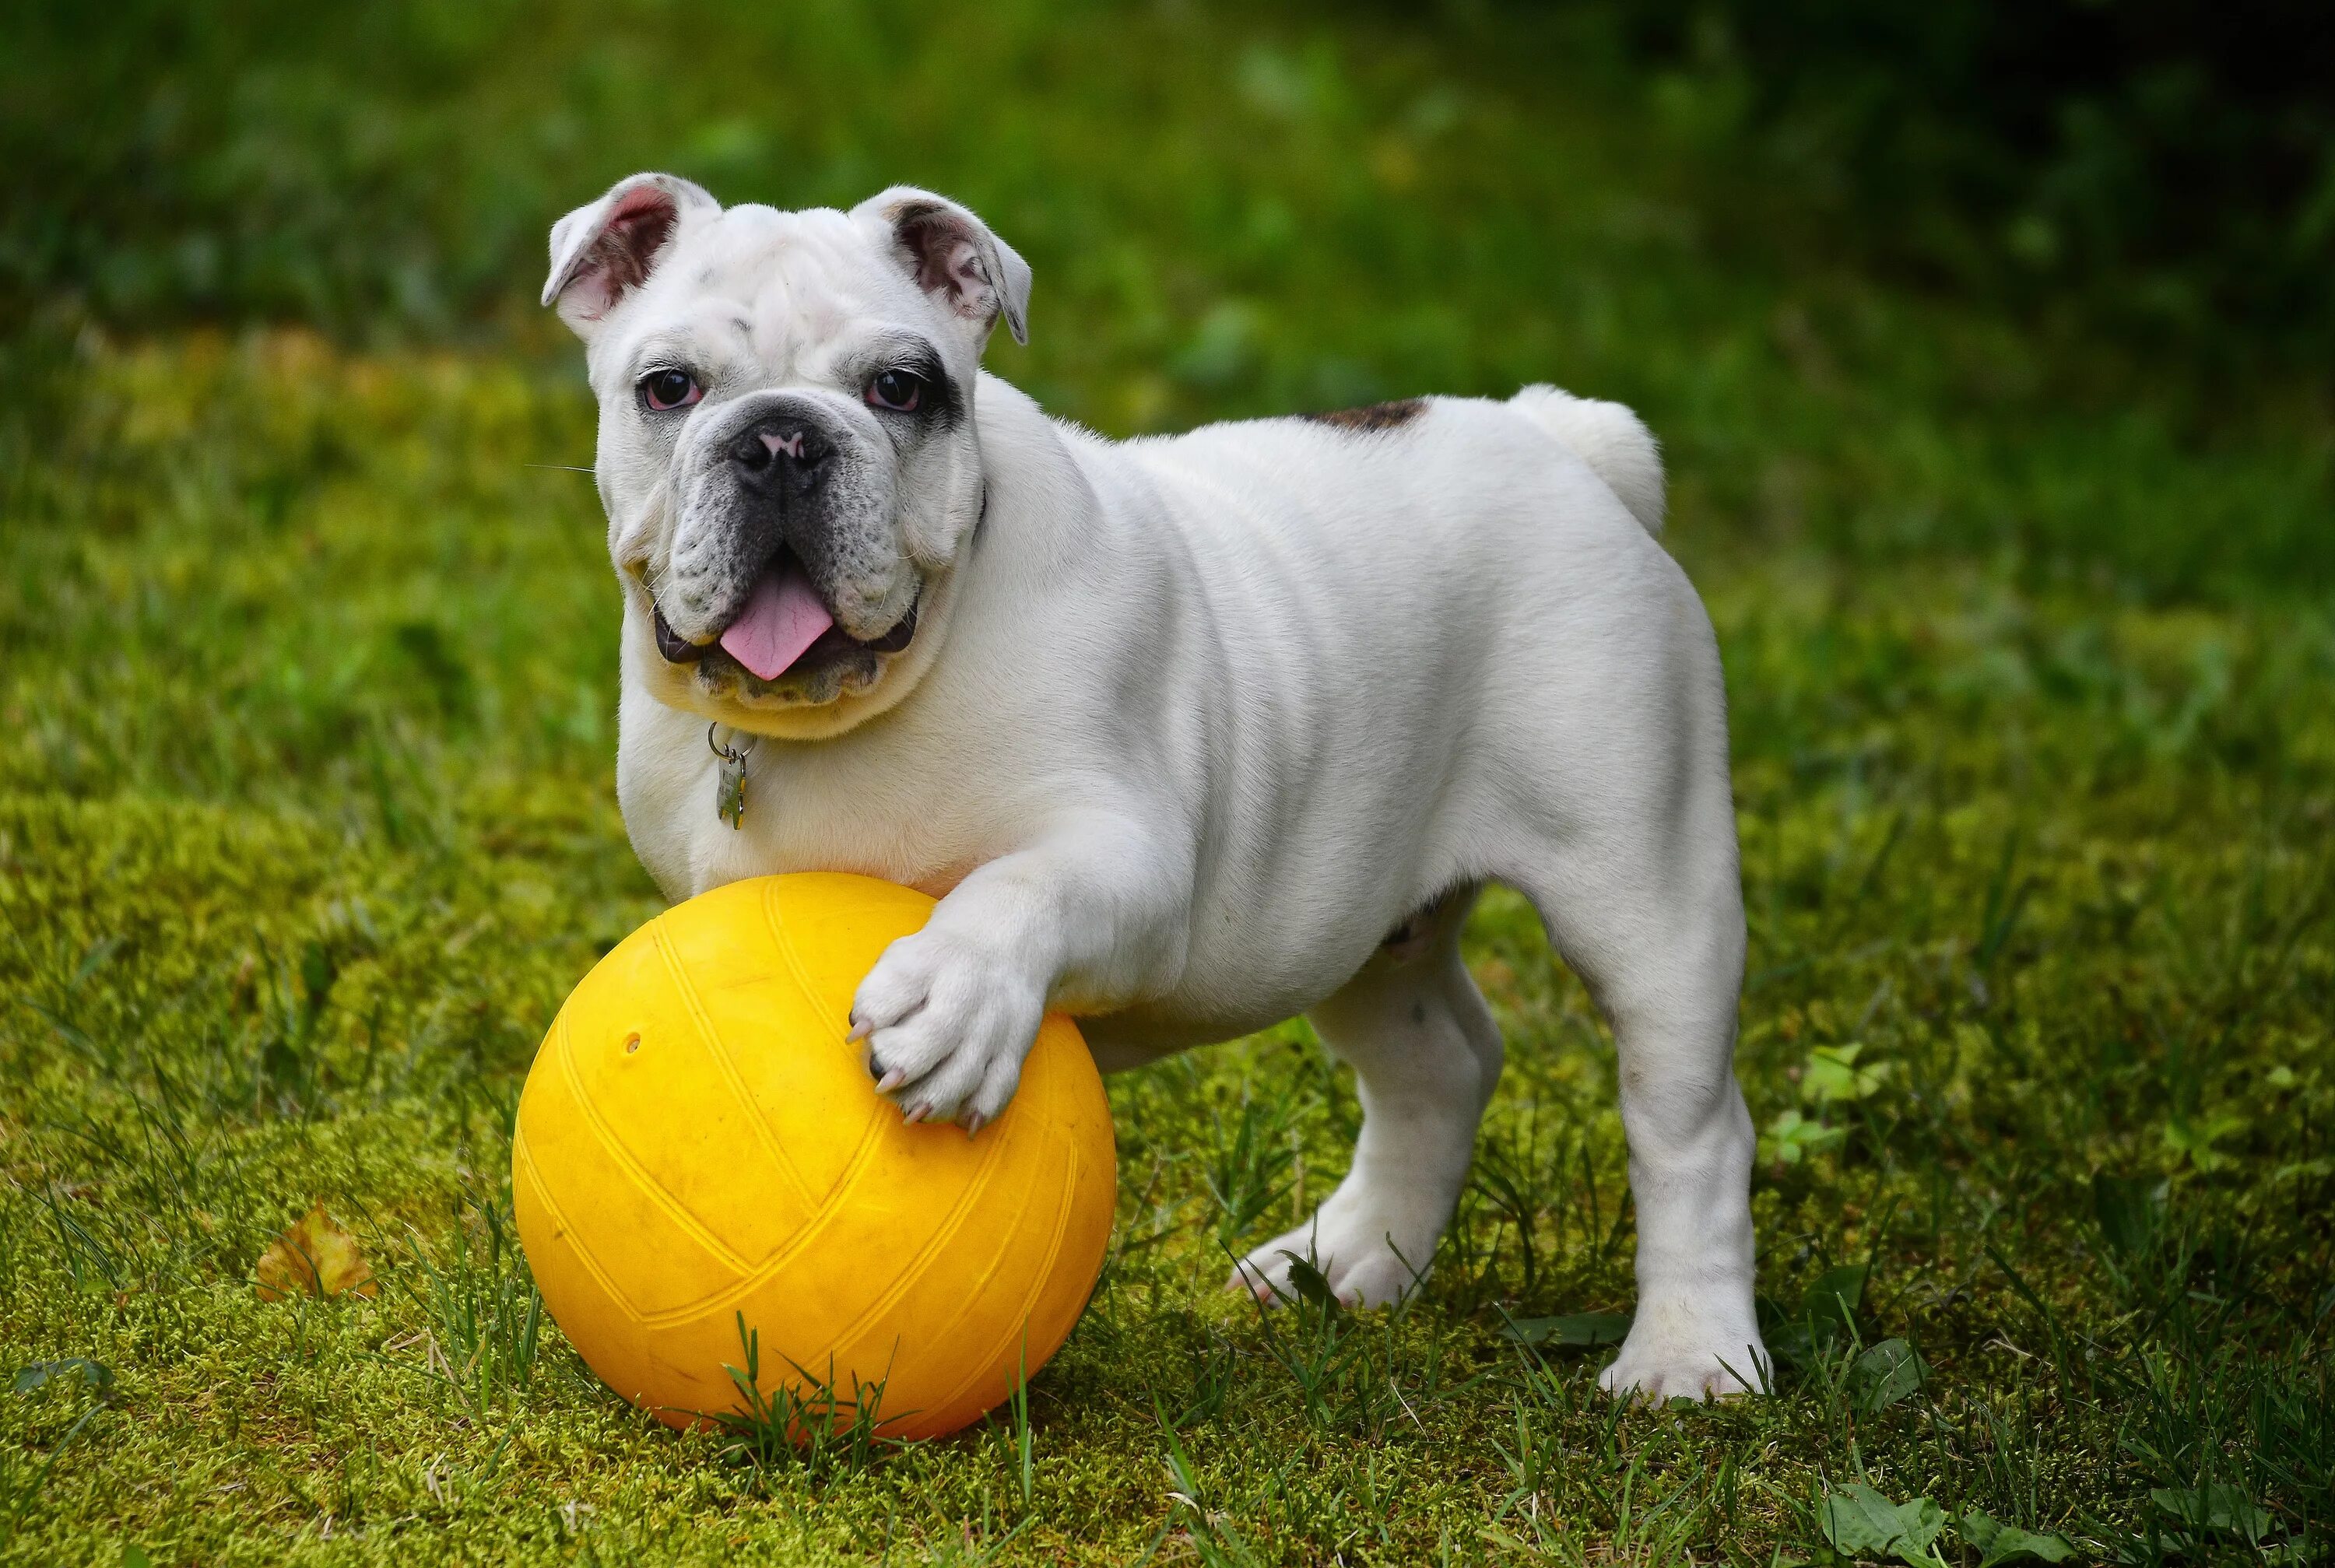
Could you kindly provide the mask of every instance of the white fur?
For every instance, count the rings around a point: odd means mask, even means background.
[[[1536,386],[1511,402],[1435,398],[1410,421],[1376,431],[1275,419],[1117,444],[1046,417],[1023,393],[983,373],[971,385],[986,514],[923,579],[928,613],[911,652],[869,696],[816,711],[711,708],[664,663],[646,631],[647,579],[622,552],[654,553],[675,508],[653,445],[604,427],[601,480],[627,590],[618,788],[643,862],[675,898],[752,875],[815,867],[865,872],[942,895],[929,925],[890,948],[857,994],[876,1059],[907,1071],[911,1110],[979,1122],[1003,1106],[1044,1008],[1077,1012],[1100,1062],[1119,1069],[1309,1012],[1328,1048],[1356,1068],[1365,1118],[1352,1172],[1308,1224],[1255,1251],[1242,1267],[1251,1287],[1285,1283],[1289,1253],[1313,1254],[1340,1294],[1371,1303],[1398,1296],[1428,1264],[1466,1177],[1476,1126],[1501,1070],[1500,1036],[1458,956],[1458,934],[1476,886],[1497,879],[1525,892],[1614,1026],[1639,1234],[1639,1313],[1606,1386],[1662,1399],[1761,1386],[1748,1195],[1754,1133],[1730,1068],[1744,943],[1720,666],[1710,626],[1687,578],[1658,544],[1662,477],[1652,440],[1629,411]],[[692,223],[658,305],[617,304],[592,344],[608,425],[625,420],[623,345],[746,302],[767,387],[800,380],[833,322],[909,310],[874,247],[861,256],[801,214],[835,276],[819,277],[762,208],[752,238]],[[708,717],[755,732],[749,811],[736,831],[716,817]]]
[[[1616,402],[1580,398],[1547,384],[1535,384],[1523,389],[1509,401],[1574,450],[1597,472],[1651,536],[1661,537],[1666,508],[1665,481],[1657,442],[1633,411]]]

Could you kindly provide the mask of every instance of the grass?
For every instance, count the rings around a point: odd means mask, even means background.
[[[2325,403],[2282,392],[2225,411],[2110,345],[2034,342],[1979,312],[1837,275],[1746,266],[1697,237],[1694,170],[1664,149],[1661,113],[1497,34],[1177,10],[1004,18],[905,61],[836,44],[857,23],[804,24],[840,63],[804,91],[838,121],[828,148],[725,170],[753,195],[848,196],[898,174],[958,189],[991,212],[1038,269],[1032,347],[993,361],[1059,410],[1117,432],[1417,390],[1501,390],[1537,378],[1636,402],[1670,444],[1679,551],[1708,596],[1728,662],[1752,944],[1739,1064],[1764,1139],[1755,1199],[1778,1395],[1710,1409],[1625,1409],[1593,1386],[1630,1289],[1631,1230],[1609,1036],[1515,898],[1487,897],[1468,951],[1511,1045],[1470,1187],[1422,1294],[1381,1313],[1301,1297],[1271,1315],[1220,1290],[1233,1251],[1302,1216],[1342,1171],[1359,1111],[1302,1024],[1115,1079],[1121,1213],[1101,1287],[1072,1341],[985,1429],[893,1448],[836,1419],[809,1463],[760,1425],[676,1435],[600,1389],[539,1310],[507,1225],[509,1115],[534,1046],[567,987],[658,902],[625,846],[611,793],[614,599],[590,482],[591,414],[567,347],[517,317],[415,342],[332,340],[296,327],[126,334],[37,323],[0,344],[15,389],[0,434],[0,1562],[1093,1562],[1982,1561],[1981,1515],[2103,1562],[2323,1562],[2335,1527],[2335,569]],[[266,1241],[321,1197],[369,1251],[379,1296],[261,1303],[251,1271]],[[759,33],[686,83],[671,127],[612,131],[627,168],[706,136],[711,101],[794,123],[737,85],[776,44]],[[613,102],[641,102],[702,22],[614,34],[597,64]],[[874,79],[916,88],[908,131],[864,105]],[[958,111],[978,134],[906,145]],[[621,169],[558,180],[560,207]]]

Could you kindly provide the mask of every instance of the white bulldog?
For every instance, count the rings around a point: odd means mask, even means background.
[[[997,321],[1023,341],[1031,269],[968,209],[930,192],[895,187],[848,211],[723,208],[685,179],[644,173],[557,223],[545,296],[582,337],[601,411],[596,473],[625,600],[618,793],[638,855],[675,899],[741,877],[807,868],[859,871],[940,895],[928,926],[892,945],[856,994],[869,1072],[908,1116],[982,1124],[1006,1105],[1044,1009],[1078,1013],[1100,1063],[1116,1070],[1304,1014],[1355,1074],[1365,1118],[1350,1173],[1309,1222],[1251,1253],[1233,1282],[1270,1294],[1306,1256],[1348,1301],[1389,1302],[1425,1271],[1461,1190],[1504,1045],[1458,953],[1461,924],[1487,880],[1521,889],[1613,1026],[1639,1234],[1637,1316],[1604,1386],[1660,1399],[1763,1387],[1748,1190],[1755,1136],[1730,1064],[1745,947],[1720,660],[1697,594],[1656,539],[1665,501],[1656,445],[1628,410],[1535,386],[1505,402],[1440,397],[1115,443],[1053,419],[978,364]]]

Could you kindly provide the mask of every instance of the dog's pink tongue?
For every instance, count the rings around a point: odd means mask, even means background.
[[[833,618],[799,566],[784,557],[762,572],[742,613],[721,635],[720,644],[761,680],[775,680],[833,624]]]

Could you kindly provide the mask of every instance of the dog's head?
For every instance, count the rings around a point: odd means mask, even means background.
[[[998,319],[1024,342],[1030,268],[964,207],[925,191],[895,187],[848,211],[722,208],[698,186],[668,175],[629,177],[554,227],[545,298],[582,337],[601,412],[596,471],[641,665],[661,701],[751,731],[805,738],[838,732],[897,701],[922,673],[945,624],[954,567],[968,547],[984,502],[981,455],[972,413],[981,353]]]

